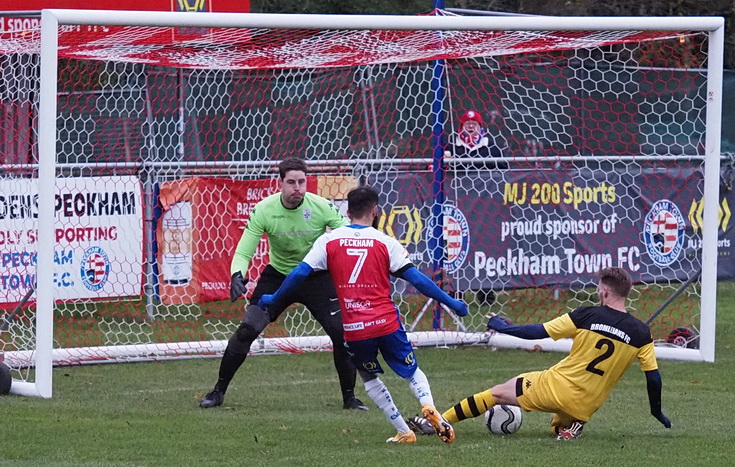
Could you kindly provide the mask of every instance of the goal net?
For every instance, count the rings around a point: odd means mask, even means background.
[[[721,18],[463,18],[436,12],[435,16],[394,17],[118,12],[47,10],[26,29],[0,32],[0,155],[2,166],[0,205],[0,305],[4,311],[0,353],[13,371],[15,392],[51,397],[51,366],[219,355],[242,317],[244,301],[229,302],[229,263],[253,205],[278,189],[276,165],[285,156],[303,157],[309,165],[308,189],[332,200],[344,211],[346,192],[360,184],[371,184],[381,193],[380,228],[404,244],[416,266],[470,306],[469,316],[459,319],[397,280],[393,295],[415,345],[482,345],[568,350],[569,342],[529,341],[485,333],[488,313],[499,313],[518,324],[543,322],[594,300],[595,275],[602,267],[621,266],[635,278],[630,311],[650,323],[660,357],[713,361],[717,244],[731,218],[729,195],[718,193],[722,58]],[[253,354],[331,349],[331,343],[306,309],[294,305],[252,347]],[[264,238],[248,272],[252,286],[269,258]],[[31,301],[16,307],[27,292]]]

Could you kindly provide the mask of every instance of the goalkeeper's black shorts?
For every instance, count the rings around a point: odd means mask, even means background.
[[[338,322],[341,329],[341,314],[336,292],[330,273],[326,271],[316,271],[311,274],[294,290],[281,300],[268,307],[268,312],[271,322],[276,321],[286,308],[294,303],[300,303],[306,307],[318,322],[324,326],[325,322]],[[286,277],[270,265],[266,265],[261,275],[250,299],[250,305],[256,305],[263,294],[273,294],[281,285]]]

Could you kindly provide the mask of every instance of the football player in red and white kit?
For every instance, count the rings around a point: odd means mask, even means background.
[[[397,240],[382,233],[373,226],[378,216],[378,193],[370,187],[364,186],[351,190],[347,196],[350,225],[338,228],[321,236],[301,263],[286,278],[278,291],[271,295],[263,295],[259,303],[264,308],[276,304],[313,271],[330,270],[341,306],[345,339],[348,351],[364,382],[366,392],[398,432],[386,442],[411,443],[417,440],[394,403],[389,391],[379,377],[383,370],[377,358],[379,352],[392,370],[405,379],[422,406],[422,412],[442,440],[449,443],[455,438],[453,428],[436,409],[426,375],[418,366],[414,352],[400,319],[400,314],[391,297],[390,275],[407,280],[423,294],[449,307],[459,316],[465,316],[469,310],[464,302],[452,298],[411,264],[406,250]]]

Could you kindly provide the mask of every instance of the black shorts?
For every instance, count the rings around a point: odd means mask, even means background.
[[[316,271],[305,278],[303,282],[283,299],[270,305],[267,310],[271,322],[276,321],[286,308],[294,303],[302,303],[319,322],[328,316],[336,316],[340,310],[337,294],[329,271]],[[250,299],[250,305],[257,305],[262,295],[275,293],[284,281],[286,276],[277,271],[269,264],[264,269]]]

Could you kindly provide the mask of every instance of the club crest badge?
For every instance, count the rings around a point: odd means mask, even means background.
[[[643,239],[649,256],[655,264],[662,267],[670,265],[677,260],[683,249],[685,237],[685,221],[678,207],[671,200],[659,200],[653,204],[644,221]]]
[[[105,251],[98,246],[87,249],[83,255],[80,264],[80,273],[83,284],[89,290],[94,291],[98,291],[104,286],[108,279],[110,274],[110,261]]]
[[[442,209],[443,219],[443,235],[445,250],[445,261],[444,265],[447,272],[452,273],[458,270],[463,265],[469,254],[470,240],[470,233],[469,224],[465,216],[461,210],[455,206],[450,204],[445,204]],[[431,234],[431,228],[427,233]]]

